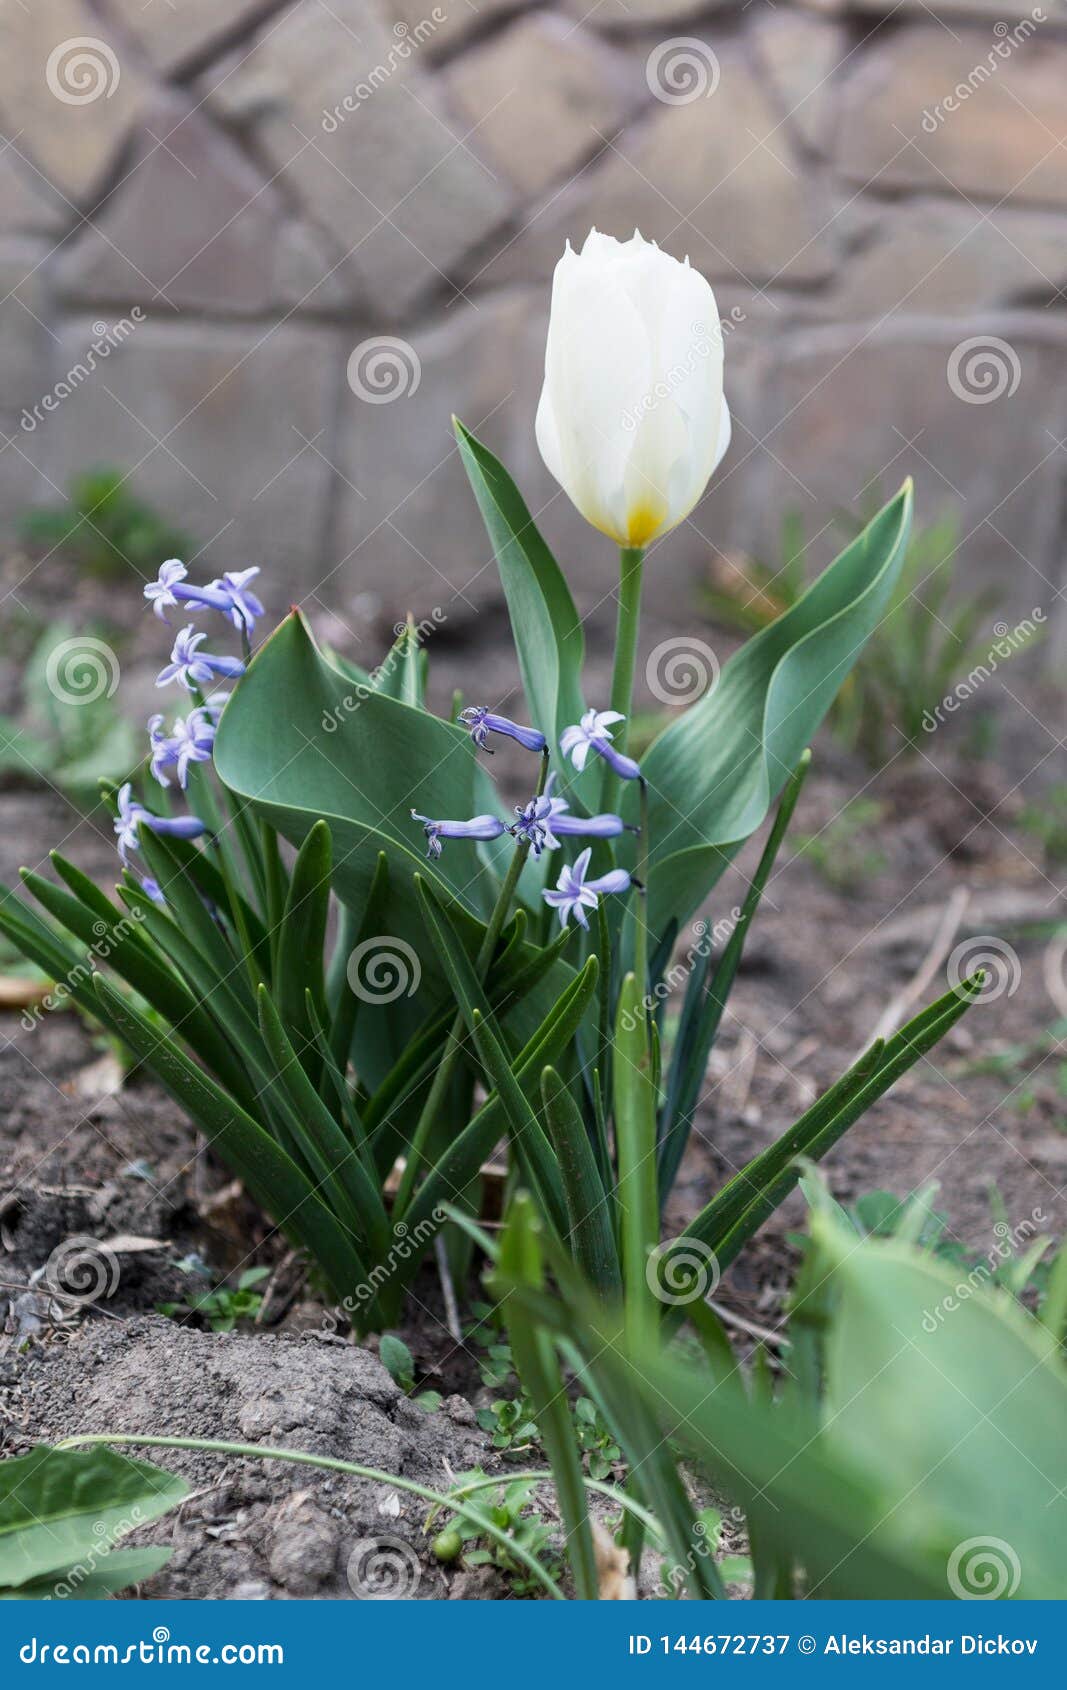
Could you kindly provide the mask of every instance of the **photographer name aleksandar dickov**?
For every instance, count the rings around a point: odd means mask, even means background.
[[[844,1634],[827,1636],[822,1653],[829,1655],[996,1655],[1034,1656],[1037,1651],[1037,1640],[1033,1638],[1012,1638],[999,1633],[994,1635],[965,1634],[958,1638],[925,1635],[920,1637],[874,1637],[864,1634],[855,1637]]]

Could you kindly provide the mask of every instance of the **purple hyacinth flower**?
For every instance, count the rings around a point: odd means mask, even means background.
[[[504,823],[497,817],[490,815],[477,816],[467,821],[431,819],[412,810],[412,818],[422,823],[428,844],[427,857],[431,859],[441,858],[442,850],[442,840],[450,838],[489,841],[496,839],[507,831]]]
[[[494,732],[515,739],[527,749],[544,753],[548,747],[545,735],[538,730],[518,724],[505,717],[492,713],[484,706],[471,706],[462,711],[458,719],[463,725],[469,728],[472,740],[477,747],[492,754],[492,749],[488,744],[488,734]]]
[[[626,780],[640,778],[640,768],[637,762],[615,749],[612,743],[611,726],[626,719],[622,714],[616,711],[597,712],[594,708],[583,713],[580,723],[566,727],[560,739],[560,748],[565,757],[569,757],[578,773],[585,769],[590,749],[602,757],[619,777]]]
[[[515,811],[518,821],[508,830],[516,837],[528,841],[536,857],[540,855],[543,849],[556,850],[559,843],[553,831],[553,808],[561,800],[553,800],[547,792],[543,795],[534,797],[524,806],[516,806]]]
[[[264,608],[260,600],[246,586],[260,572],[258,565],[242,571],[228,571],[210,583],[209,591],[219,594],[228,600],[228,608],[226,612],[237,631],[246,630],[250,635],[253,631],[256,619],[264,614]]]
[[[170,781],[168,773],[177,763],[178,749],[175,741],[163,731],[164,716],[160,713],[156,713],[148,719],[147,727],[150,739],[150,768],[153,776],[162,787],[169,787]]]
[[[139,848],[139,830],[142,825],[160,835],[192,840],[208,832],[205,823],[195,816],[173,817],[160,817],[153,814],[132,797],[131,783],[126,782],[117,795],[118,812],[114,824],[120,857],[128,867],[128,853]]]
[[[549,813],[544,824],[550,836],[545,842],[553,850],[561,837],[583,837],[603,839],[615,837],[625,831],[640,832],[633,824],[626,824],[618,814],[606,813],[585,817],[571,815],[568,799],[554,795],[553,789],[557,778],[554,770],[548,780],[545,791],[549,804]]]
[[[152,902],[165,907],[166,900],[158,881],[145,875],[141,881],[142,889]]]
[[[216,731],[215,723],[204,709],[193,709],[184,720],[178,719],[174,726],[174,735],[179,744],[177,767],[179,783],[183,790],[187,787],[189,764],[211,761]]]
[[[128,782],[121,787],[117,796],[118,813],[115,819],[114,825],[119,853],[123,863],[128,865],[128,852],[138,849],[138,827],[142,817],[148,813],[143,806],[132,798],[132,785]]]
[[[615,869],[592,879],[586,879],[591,855],[591,847],[587,847],[579,856],[573,865],[566,865],[561,872],[555,890],[545,890],[542,895],[546,903],[558,909],[561,926],[565,926],[571,913],[586,930],[589,926],[587,910],[597,908],[600,895],[610,895],[626,892],[632,885],[631,875],[624,869]]]
[[[212,713],[204,707],[192,710],[186,718],[176,720],[170,737],[163,736],[158,726],[164,718],[157,715],[150,720],[149,727],[153,748],[152,771],[161,784],[167,787],[170,783],[165,771],[172,767],[176,770],[179,785],[184,791],[187,787],[190,762],[202,763],[211,760],[216,730]]]
[[[552,827],[558,837],[579,837],[605,839],[616,837],[624,831],[639,832],[638,828],[624,822],[620,816],[612,813],[603,813],[584,818],[567,813],[552,817]]]
[[[199,651],[199,646],[206,636],[203,631],[197,632],[190,623],[180,632],[175,641],[170,662],[157,676],[156,686],[164,686],[174,679],[187,690],[209,684],[218,677],[237,678],[245,673],[245,665],[238,658]]]
[[[231,599],[228,593],[215,589],[220,584],[214,583],[208,587],[199,587],[186,584],[187,568],[179,559],[169,559],[161,565],[156,581],[144,585],[144,598],[151,603],[154,612],[160,620],[170,623],[165,611],[182,603],[192,610],[211,608],[230,615]]]
[[[152,604],[153,611],[160,620],[167,622],[166,609],[178,605],[178,600],[175,590],[176,586],[184,580],[187,574],[186,566],[179,559],[171,559],[164,562],[159,568],[157,580],[146,584],[144,588],[144,598]]]

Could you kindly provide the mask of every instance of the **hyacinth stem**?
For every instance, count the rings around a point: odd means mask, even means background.
[[[227,815],[244,860],[249,887],[253,895],[263,904],[265,897],[262,869],[253,828],[241,805],[220,780],[217,784],[223,795]],[[202,777],[198,783],[200,791],[209,793],[212,812],[213,832],[220,845],[221,854],[224,825],[215,801],[213,789],[205,768]],[[207,701],[201,687],[193,686],[191,694],[197,708],[204,709]],[[229,866],[230,877],[240,882],[235,851]],[[214,769],[213,760],[209,767]]]
[[[454,1019],[429,1093],[418,1120],[396,1196],[395,1211],[401,1215],[411,1198],[429,1134],[445,1100],[463,1037],[464,1019],[460,1011]],[[475,963],[475,968],[479,981],[483,982],[490,965],[532,842],[526,837],[519,839],[488,923]],[[547,749],[542,753],[539,779],[535,796],[540,797],[544,792],[548,777],[549,755]]]
[[[621,752],[626,752],[638,639],[644,548],[621,548],[615,654],[610,699],[610,709],[620,712],[626,719],[612,729],[613,744]],[[616,812],[618,805],[619,777],[605,764],[601,794],[600,809],[604,812]]]

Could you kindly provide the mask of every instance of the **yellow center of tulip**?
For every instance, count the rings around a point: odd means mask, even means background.
[[[645,547],[660,529],[667,515],[666,503],[662,501],[654,503],[650,500],[633,505],[627,515],[627,531],[623,543],[632,548]]]

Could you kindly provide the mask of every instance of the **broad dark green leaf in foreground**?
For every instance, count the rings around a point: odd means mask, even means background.
[[[1063,1600],[1067,1592],[1067,1364],[1053,1336],[1005,1291],[988,1285],[979,1270],[964,1277],[934,1258],[895,1241],[860,1245],[827,1216],[817,1215],[811,1227],[831,1281],[834,1314],[825,1346],[827,1440],[842,1457],[878,1473],[889,1494],[901,1499],[891,1529],[905,1542],[914,1537],[943,1549],[948,1562],[940,1595],[980,1594],[984,1578],[998,1595]]]
[[[188,1493],[188,1484],[177,1475],[100,1447],[85,1452],[55,1449],[42,1444],[23,1456],[0,1461],[0,1598],[65,1597],[84,1598],[106,1594],[152,1574],[169,1559],[169,1549],[112,1552],[112,1546],[130,1532],[176,1507]]]
[[[548,1295],[515,1251],[500,1250],[494,1285],[554,1338],[576,1367],[580,1385],[608,1406],[615,1433],[641,1483],[646,1437],[634,1443],[633,1405],[642,1404],[655,1421],[658,1450],[676,1464],[683,1457],[758,1522],[764,1552],[799,1571],[796,1593],[812,1598],[942,1599],[984,1596],[1054,1599],[1067,1598],[1067,1367],[1053,1336],[1007,1294],[970,1274],[962,1296],[958,1276],[932,1256],[902,1242],[860,1242],[828,1213],[813,1217],[819,1307],[812,1311],[824,1360],[824,1392],[816,1421],[801,1411],[791,1382],[777,1403],[714,1345],[703,1364],[655,1342],[626,1339],[622,1311],[606,1306],[563,1260],[553,1261],[563,1296]],[[694,1540],[674,1547],[679,1565],[698,1568],[705,1550]],[[794,1307],[790,1332],[795,1336],[808,1312],[804,1302]]]

